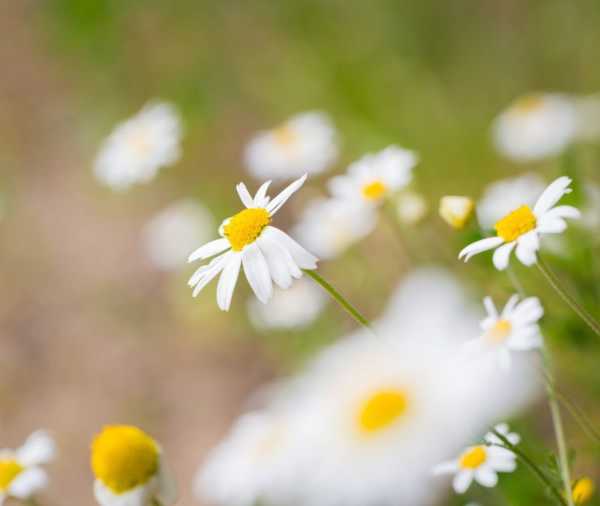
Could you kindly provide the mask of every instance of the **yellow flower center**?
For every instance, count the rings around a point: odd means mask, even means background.
[[[500,319],[486,332],[485,337],[493,343],[500,343],[504,341],[510,334],[512,330],[512,326],[511,322],[505,319]]]
[[[485,446],[481,445],[480,446],[476,446],[466,451],[460,458],[459,462],[459,466],[463,469],[475,469],[482,465],[486,460],[487,456],[487,452]]]
[[[594,482],[589,478],[585,477],[577,481],[577,482],[573,488],[572,493],[573,501],[578,505],[583,504],[589,501],[592,497],[594,493],[595,489]]]
[[[359,428],[364,434],[373,434],[387,428],[394,423],[406,412],[407,406],[407,396],[404,391],[396,389],[382,389],[372,394],[362,405],[359,411],[357,420]]]
[[[523,205],[507,215],[495,224],[495,229],[499,237],[501,237],[505,242],[510,242],[515,240],[522,235],[534,229],[537,223],[536,218],[529,206]]]
[[[106,426],[101,433],[94,438],[91,450],[91,465],[94,475],[107,487],[117,494],[126,492],[149,481],[157,472],[159,464],[159,450],[154,440],[138,428],[131,426],[115,426]]]
[[[233,251],[240,251],[247,245],[252,243],[258,238],[262,231],[270,223],[271,218],[267,210],[263,208],[249,208],[238,213],[229,219],[223,228],[223,233],[230,243]]]
[[[362,196],[367,200],[374,201],[379,200],[384,197],[388,190],[387,186],[383,182],[379,180],[375,180],[363,186],[361,190]]]
[[[287,125],[283,125],[273,130],[273,135],[276,143],[280,146],[284,148],[289,148],[297,141],[297,136],[295,132]]]
[[[523,97],[515,101],[511,108],[511,113],[518,115],[526,115],[539,109],[543,106],[544,100],[542,95],[536,94],[532,94]]]
[[[151,147],[151,145],[148,140],[148,136],[144,128],[137,128],[131,135],[129,142],[131,147],[137,154],[142,155],[147,154]]]
[[[16,460],[0,460],[0,492],[5,492],[8,488],[11,483],[24,469]]]

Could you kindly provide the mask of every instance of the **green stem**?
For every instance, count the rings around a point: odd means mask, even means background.
[[[577,302],[561,285],[560,281],[544,261],[538,255],[537,265],[541,273],[552,287],[567,304],[590,328],[596,335],[600,336],[600,324],[588,313],[586,309]]]
[[[600,435],[595,428],[583,410],[573,402],[566,398],[565,396],[555,389],[555,394],[558,400],[562,403],[589,438],[595,441],[596,443],[600,443]]]
[[[346,311],[360,324],[370,329],[370,324],[368,320],[349,302],[328,282],[314,270],[303,269],[303,272],[312,278],[316,282]]]

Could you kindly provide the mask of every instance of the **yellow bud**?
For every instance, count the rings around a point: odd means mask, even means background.
[[[462,196],[445,196],[440,199],[439,213],[442,218],[452,227],[456,229],[462,229],[469,221],[473,213],[475,206],[473,200],[468,197]]]

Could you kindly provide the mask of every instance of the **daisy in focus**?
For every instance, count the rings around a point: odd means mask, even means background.
[[[411,182],[412,178],[412,170],[419,160],[414,152],[395,146],[391,146],[375,154],[369,154],[360,159],[349,166],[346,174],[333,177],[329,182],[329,190],[334,197],[340,198],[371,205],[377,205]]]
[[[180,143],[181,135],[181,127],[179,118],[173,106],[167,103],[152,102],[146,105],[138,114],[118,125],[104,142],[100,149],[95,162],[94,171],[97,178],[101,183],[115,190],[124,190],[137,183],[145,183],[153,179],[161,168],[170,166],[177,162],[181,155]]]
[[[282,289],[288,289],[295,279],[302,277],[302,269],[316,269],[318,259],[281,230],[270,225],[274,215],[303,184],[308,176],[304,175],[291,184],[271,200],[266,194],[271,181],[262,184],[253,199],[243,183],[238,184],[236,188],[245,209],[224,221],[218,230],[221,238],[210,242],[197,249],[189,256],[188,261],[204,260],[214,257],[209,263],[202,266],[193,274],[188,283],[193,289],[194,298],[214,278],[221,273],[217,289],[217,301],[219,308],[225,311],[229,309],[241,267],[253,291],[262,303],[267,303],[273,294],[273,282]]]
[[[269,131],[259,133],[248,144],[245,151],[245,162],[251,174],[258,179],[270,179],[281,181],[296,178],[304,174],[315,174],[323,172],[334,163],[338,155],[337,133],[330,119],[325,113],[314,111],[294,116],[281,125]]]
[[[28,437],[24,444],[18,450],[0,449],[0,506],[9,497],[25,501],[32,498],[37,492],[46,487],[48,480],[47,472],[39,466],[49,463],[55,457],[56,449],[53,439],[44,431],[36,431]]]
[[[562,94],[542,93],[529,95],[519,98],[496,118],[493,128],[493,136],[496,147],[501,154],[516,161],[527,162],[557,155],[574,141],[578,128],[578,122],[577,111],[573,100]]]
[[[91,467],[95,477],[94,490],[95,498],[101,506],[171,506],[176,501],[176,488],[165,467],[160,447],[155,440],[136,427],[124,425],[114,425],[105,427],[93,440],[91,450]]]
[[[486,444],[477,445],[466,448],[457,459],[439,465],[434,468],[434,474],[438,475],[445,474],[454,474],[453,487],[456,493],[461,494],[467,491],[474,480],[482,486],[490,488],[496,486],[499,472],[513,472],[516,468],[516,455],[506,448],[498,446],[503,442],[493,433],[488,433],[485,437]],[[508,432],[508,425],[502,424],[495,429],[506,431],[502,434],[513,444],[517,444],[521,438],[516,434]]]
[[[466,262],[473,256],[482,252],[494,249],[493,262],[497,270],[505,270],[509,264],[511,252],[515,249],[517,258],[526,266],[530,266],[537,262],[537,252],[540,246],[540,237],[546,234],[557,234],[563,232],[567,227],[566,218],[580,218],[580,211],[574,207],[565,205],[554,207],[562,197],[572,191],[569,187],[572,181],[569,177],[563,176],[557,179],[548,186],[537,200],[532,210],[528,205],[524,204],[507,214],[495,224],[497,236],[479,240],[465,247],[459,254],[459,258]]]

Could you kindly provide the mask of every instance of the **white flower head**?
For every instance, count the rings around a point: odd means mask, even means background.
[[[336,176],[329,181],[329,189],[333,196],[373,205],[379,204],[395,192],[409,184],[412,179],[412,170],[419,160],[414,152],[395,146],[390,146],[376,154],[369,154],[348,166],[347,174]]]
[[[330,119],[325,113],[314,111],[294,116],[278,127],[272,130],[259,133],[247,145],[245,153],[245,162],[252,175],[259,179],[286,180],[296,178],[306,173],[311,174],[321,173],[334,163],[338,155],[337,133]]]
[[[571,98],[560,94],[543,93],[530,95],[517,99],[508,109],[501,113],[495,121],[493,129],[494,141],[499,152],[511,159],[525,162],[557,155],[562,151],[574,140],[578,126],[576,108]]]
[[[419,193],[411,191],[404,191],[399,194],[395,200],[396,216],[401,223],[408,225],[414,225],[421,221],[427,214],[428,210],[428,205],[424,196]]]
[[[176,486],[163,460],[161,447],[153,439],[137,427],[124,425],[106,426],[93,440],[91,452],[91,467],[95,477],[94,488],[95,498],[101,506],[152,506],[158,503],[162,506],[171,506],[175,503],[177,494]]]
[[[276,288],[273,297],[265,304],[260,303],[259,299],[253,298],[248,301],[248,316],[257,329],[287,329],[302,328],[308,326],[319,316],[327,301],[326,294],[311,280],[304,277],[296,281],[288,290]]]
[[[176,202],[161,211],[150,220],[144,228],[143,233],[144,246],[148,256],[154,265],[159,269],[168,270],[175,269],[185,264],[190,251],[199,243],[210,241],[215,225],[213,217],[209,210],[199,203],[190,199],[185,199]]]
[[[148,182],[156,176],[160,168],[167,167],[174,164],[181,156],[180,144],[181,134],[181,127],[178,115],[173,106],[167,103],[153,102],[146,105],[138,114],[118,125],[104,142],[96,159],[94,169],[96,177],[101,183],[110,187],[115,190],[124,190],[134,184]]]
[[[459,253],[459,258],[466,262],[474,255],[492,249],[496,249],[493,256],[493,262],[498,270],[504,270],[508,265],[511,252],[516,248],[516,257],[525,265],[530,266],[537,262],[537,252],[540,246],[540,237],[546,234],[557,234],[563,232],[567,227],[566,218],[580,218],[580,210],[568,205],[554,206],[562,197],[572,191],[570,185],[572,180],[568,177],[562,175],[547,187],[538,199],[532,210],[528,205],[522,205],[508,214],[496,223],[495,228],[498,236],[483,239],[470,244]]]
[[[529,297],[519,302],[519,296],[515,294],[509,300],[500,313],[489,296],[484,299],[484,304],[487,314],[486,318],[481,323],[483,333],[480,338],[468,342],[467,346],[470,351],[488,352],[490,351],[496,353],[499,366],[506,371],[511,367],[511,351],[527,351],[541,347],[544,344],[538,322],[544,313],[541,303],[537,297]]]
[[[30,435],[22,446],[18,450],[0,449],[0,506],[9,496],[23,501],[29,499],[46,486],[48,482],[48,477],[46,472],[41,466],[53,460],[56,453],[56,447],[54,441],[47,432],[40,430]]]
[[[222,238],[210,242],[197,249],[189,256],[188,261],[203,260],[214,257],[209,263],[202,266],[193,274],[188,283],[193,289],[193,296],[197,295],[211,280],[221,273],[217,289],[217,301],[219,308],[225,311],[229,309],[239,273],[242,267],[252,289],[261,303],[267,303],[273,294],[273,282],[282,289],[288,289],[292,284],[294,278],[299,279],[302,275],[302,269],[316,269],[317,258],[307,251],[289,236],[282,231],[270,225],[273,216],[302,185],[308,176],[304,175],[292,183],[272,200],[266,194],[271,181],[262,184],[253,199],[244,184],[240,183],[236,188],[245,209],[224,221],[218,230]]]
[[[454,490],[460,494],[465,493],[474,480],[482,486],[490,488],[496,486],[499,472],[513,472],[516,468],[516,454],[503,446],[504,442],[492,432],[484,437],[485,444],[467,447],[457,459],[439,465],[434,468],[434,474],[454,474],[453,485]],[[501,424],[494,428],[514,445],[518,443],[520,438],[516,433],[510,433],[507,424]]]
[[[342,254],[345,250],[371,233],[376,226],[377,216],[373,208],[348,200],[333,198],[331,199],[319,199],[311,201],[304,210],[300,220],[294,230],[294,235],[313,252],[323,259],[332,259]]]

